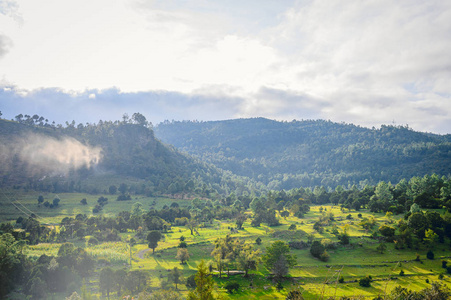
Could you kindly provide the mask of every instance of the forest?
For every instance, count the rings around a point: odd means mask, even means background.
[[[54,124],[39,116],[19,115],[13,120],[0,120],[1,161],[0,204],[0,299],[262,299],[448,299],[451,295],[451,268],[449,252],[451,245],[451,216],[450,137],[415,132],[406,127],[384,126],[377,130],[326,121],[277,122],[264,119],[247,119],[216,122],[166,122],[154,127],[142,114],[136,113],[119,121],[100,121],[95,124]]]

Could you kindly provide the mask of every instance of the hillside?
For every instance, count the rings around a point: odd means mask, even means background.
[[[228,187],[234,189],[236,182],[223,172],[215,168],[183,154],[171,147],[164,145],[156,138],[150,125],[133,121],[122,122],[100,121],[96,124],[68,124],[64,127],[60,125],[38,124],[21,120],[17,122],[4,120],[0,120],[0,141],[1,153],[0,160],[3,166],[0,172],[1,186],[20,186],[44,191],[59,192],[82,192],[97,193],[107,189],[112,183],[117,186],[125,182],[134,182],[132,193],[150,195],[166,193],[194,193],[200,196],[224,192],[223,188],[226,182]]]
[[[288,189],[300,186],[312,186],[321,185],[330,186],[366,183],[374,184],[381,180],[397,182],[401,179],[435,173],[441,175],[451,174],[451,137],[413,131],[409,127],[397,126],[383,126],[379,129],[370,129],[348,124],[342,124],[321,120],[282,122],[261,118],[205,122],[175,121],[158,124],[155,130],[155,135],[163,141],[216,166],[242,176],[248,176],[268,185],[272,189]]]

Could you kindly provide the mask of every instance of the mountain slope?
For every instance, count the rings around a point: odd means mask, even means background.
[[[370,129],[348,124],[340,124],[322,120],[311,121],[280,122],[261,118],[206,122],[167,122],[159,124],[155,129],[156,136],[165,142],[226,170],[230,170],[236,174],[256,179],[275,189],[322,185],[333,187],[337,185],[357,184],[362,181],[374,184],[381,180],[397,182],[402,178],[434,173],[445,175],[451,174],[451,137],[418,132],[402,126],[383,126],[379,129]]]
[[[223,188],[235,189],[238,182],[222,171],[199,161],[161,143],[154,135],[153,130],[146,125],[129,122],[104,122],[82,125],[69,124],[65,127],[46,124],[44,125],[29,124],[4,120],[0,120],[0,161],[2,165],[0,172],[0,186],[9,186],[18,185],[36,189],[61,192],[83,191],[94,192],[108,188],[112,182],[108,183],[106,178],[115,178],[116,182],[124,182],[131,178],[142,183],[136,189],[141,193],[196,193],[201,196],[216,192],[221,193],[228,192]],[[99,187],[99,181],[105,185]]]

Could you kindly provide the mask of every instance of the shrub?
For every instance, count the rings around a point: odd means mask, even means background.
[[[294,291],[290,291],[287,295],[286,299],[284,300],[302,300],[304,299],[301,292],[300,291],[292,290]]]
[[[192,289],[196,288],[195,274],[191,275],[186,279],[186,284],[185,284],[188,288]]]
[[[255,242],[256,242],[257,245],[261,245],[262,239],[259,237],[258,237]]]
[[[290,248],[294,249],[298,249],[299,250],[304,249],[308,247],[308,243],[307,243],[303,241],[291,241],[288,243]]]
[[[178,248],[187,248],[187,243],[183,241],[179,243]]]
[[[450,274],[451,274],[451,268],[449,265],[447,268],[447,273]]]
[[[372,281],[370,276],[366,276],[366,277],[360,279],[359,281],[359,285],[363,287],[370,287],[371,285],[371,281]]]
[[[344,283],[344,277],[341,275],[338,280],[339,283]]]
[[[358,215],[358,218],[362,218],[362,214],[360,212]]]
[[[399,274],[399,276],[404,276],[404,274],[405,274],[403,270],[401,270]]]
[[[91,236],[90,236],[87,241],[88,244],[91,245],[95,245],[99,244],[99,242],[95,237]]]
[[[291,224],[288,229],[289,230],[296,230],[296,225],[295,224]]]
[[[314,241],[310,249],[310,253],[315,257],[320,258],[320,257],[325,251],[325,247],[318,241]]]
[[[444,278],[444,275],[442,273],[438,275],[438,279],[441,280],[445,279]]]
[[[237,292],[240,286],[239,283],[235,282],[228,282],[224,287],[228,292],[228,293],[232,294],[234,291]]]
[[[427,258],[431,260],[435,259],[434,258],[434,254],[432,250],[429,250],[427,253]]]
[[[330,257],[328,253],[326,252],[328,251],[324,251],[320,256],[321,257],[319,257],[321,261],[326,262],[328,261]]]
[[[346,219],[350,220],[353,219],[352,215],[350,214],[346,216]]]
[[[445,269],[447,268],[447,261],[446,260],[442,260],[442,268],[446,268]]]

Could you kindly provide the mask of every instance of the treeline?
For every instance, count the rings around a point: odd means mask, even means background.
[[[370,129],[353,125],[321,120],[312,120],[281,122],[261,118],[206,122],[176,121],[159,123],[155,128],[156,135],[165,142],[235,174],[249,177],[263,183],[273,190],[289,189],[301,186],[305,187],[324,186],[329,187],[374,184],[380,181],[388,181],[397,182],[404,178],[435,173],[441,175],[451,174],[451,135],[438,135],[413,131],[409,126],[392,126],[384,125],[379,129]]]

